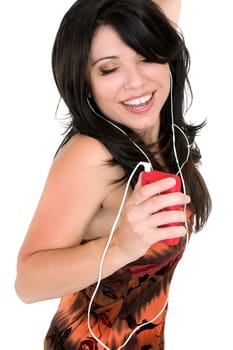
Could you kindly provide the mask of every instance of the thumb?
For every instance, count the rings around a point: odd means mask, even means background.
[[[142,173],[143,173],[142,171],[139,175],[138,180],[135,186],[135,190],[137,188],[140,188],[142,185]]]

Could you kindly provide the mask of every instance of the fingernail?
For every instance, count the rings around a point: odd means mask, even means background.
[[[176,182],[175,178],[170,177],[172,178],[167,178],[167,181],[169,185],[175,185],[176,183]]]

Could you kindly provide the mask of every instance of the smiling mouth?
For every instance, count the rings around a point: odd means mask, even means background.
[[[126,107],[134,109],[146,107],[145,106],[150,103],[153,97],[154,93],[150,93],[152,94],[145,95],[141,97],[133,99],[127,101],[121,102]]]

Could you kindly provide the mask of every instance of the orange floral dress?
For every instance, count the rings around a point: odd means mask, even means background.
[[[176,245],[170,246],[162,242],[155,243],[142,258],[122,268],[109,277],[103,279],[92,305],[90,322],[92,330],[98,339],[111,350],[117,350],[126,340],[136,327],[140,326],[125,346],[124,350],[164,350],[164,332],[169,288],[175,268],[182,256],[185,246],[186,238],[182,238]],[[105,349],[92,336],[88,329],[87,316],[89,302],[95,288],[95,284],[74,294],[63,297],[52,321],[44,342],[44,350],[101,350]],[[188,215],[189,235],[192,230],[191,216]],[[161,312],[160,316],[153,322],[148,322]]]

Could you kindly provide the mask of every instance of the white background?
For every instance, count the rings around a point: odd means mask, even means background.
[[[59,300],[38,303],[30,305],[23,304],[15,295],[14,284],[17,254],[34,211],[45,181],[52,158],[61,139],[62,128],[55,116],[58,96],[52,76],[50,64],[50,55],[53,42],[61,17],[74,1],[51,0],[47,1],[12,0],[0,4],[0,89],[1,135],[0,139],[1,165],[0,177],[1,225],[0,282],[0,321],[1,347],[5,350],[17,349],[30,350],[42,350],[43,339]],[[232,110],[232,24],[230,1],[198,1],[184,0],[181,14],[180,25],[185,35],[192,59],[190,77],[194,94],[194,103],[187,117],[196,123],[208,117],[208,125],[197,140],[204,156],[201,170],[211,191],[213,202],[213,211],[207,226],[202,232],[192,238],[190,245],[174,277],[171,293],[166,332],[166,350],[207,350],[232,349],[232,267],[231,257],[232,249],[232,184],[231,167],[232,159],[231,144],[233,115]]]

